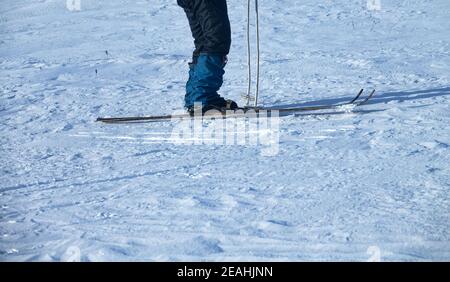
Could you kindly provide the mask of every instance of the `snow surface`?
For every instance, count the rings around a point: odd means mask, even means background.
[[[95,123],[96,117],[170,113],[182,107],[184,86],[192,43],[186,19],[174,0],[107,1],[81,0],[81,11],[67,10],[66,0],[2,0],[0,4],[0,116],[1,152],[0,175],[0,260],[5,261],[129,261],[152,260],[162,261],[195,260],[233,261],[242,260],[270,261],[329,260],[437,261],[450,259],[450,35],[450,0],[380,0],[381,10],[364,0],[304,1],[284,0],[261,1],[262,79],[260,102],[264,105],[292,105],[337,103],[349,99],[362,87],[378,89],[378,94],[364,109],[366,113],[314,116],[285,116],[281,118],[279,151],[271,157],[262,153],[262,146],[179,145],[171,143],[170,135],[177,123],[160,123],[114,126]],[[233,32],[233,43],[222,94],[240,101],[246,90],[246,1],[228,0]]]

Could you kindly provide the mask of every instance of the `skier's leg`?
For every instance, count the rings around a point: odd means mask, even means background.
[[[219,54],[225,56],[229,53],[231,42],[231,31],[226,0],[177,0],[178,5],[183,8],[189,21],[190,28],[193,36],[196,49],[196,54],[204,53]]]
[[[195,21],[199,24],[202,32],[201,49],[196,48],[199,52],[193,71],[193,79],[187,92],[185,99],[185,107],[192,111],[194,103],[202,103],[204,111],[213,108],[219,109],[228,108],[237,108],[236,102],[231,101],[227,101],[217,93],[223,83],[224,68],[226,64],[226,56],[229,52],[231,42],[230,25],[228,17],[226,0],[189,0]]]
[[[193,51],[192,60],[189,64],[189,76],[188,80],[186,84],[186,93],[185,97],[190,97],[193,92],[193,86],[195,79],[195,68],[197,61],[199,55],[203,48],[203,44],[204,40],[202,29],[200,24],[196,18],[193,8],[193,1],[189,0],[177,0],[178,5],[182,7],[187,17],[191,31],[192,35],[194,39],[195,50]],[[189,108],[192,103],[186,103],[184,107]]]
[[[187,17],[192,35],[194,39],[195,51],[194,49],[193,56],[193,60],[192,60],[195,64],[197,56],[203,51],[204,47],[203,48],[205,40],[202,29],[200,24],[193,9],[194,7],[193,2],[195,1],[189,0],[177,0],[178,5],[182,7]]]
[[[200,24],[203,35],[203,47],[201,51],[202,53],[217,54],[224,56],[229,54],[231,42],[231,31],[226,0],[189,0],[192,6],[192,11],[194,11],[195,17],[199,24]]]

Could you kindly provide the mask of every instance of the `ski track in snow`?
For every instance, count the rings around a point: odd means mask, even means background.
[[[182,108],[183,91],[192,44],[186,18],[173,0],[131,1],[81,1],[81,12],[68,11],[63,0],[24,1],[14,0],[0,3],[0,133],[0,261],[42,261],[79,260],[85,261],[274,260],[341,260],[364,261],[369,259],[373,250],[379,250],[382,261],[450,260],[450,133],[450,41],[448,37],[450,2],[446,0],[381,1],[381,11],[368,11],[365,1],[304,1],[282,0],[261,2],[262,77],[260,101],[265,105],[309,105],[311,100],[323,104],[347,101],[361,87],[378,89],[378,93],[364,109],[368,113],[315,116],[281,117],[279,154],[264,157],[259,146],[172,145],[170,137],[174,124],[166,123],[114,126],[95,123],[97,116],[113,116],[164,114]],[[229,0],[233,42],[222,94],[238,101],[246,90],[245,5],[242,1]]]

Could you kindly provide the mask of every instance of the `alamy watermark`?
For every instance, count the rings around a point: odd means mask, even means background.
[[[367,262],[381,262],[381,251],[380,247],[376,246],[371,246],[367,249],[366,253],[370,256]]]
[[[367,9],[373,11],[380,11],[381,9],[381,0],[367,0]]]
[[[66,8],[70,11],[81,11],[81,0],[66,0]]]
[[[224,113],[213,110],[207,112],[203,114],[201,110],[195,111],[193,117],[189,119],[183,118],[183,112],[175,112],[171,121],[178,121],[172,131],[170,139],[172,143],[179,145],[206,145],[229,146],[261,146],[261,155],[266,156],[274,156],[279,153],[280,123],[279,111],[273,110],[270,111],[262,110],[257,111],[250,109],[245,111],[244,110],[228,111]]]
[[[70,246],[64,253],[61,258],[61,261],[64,262],[80,262],[81,260],[81,251],[78,247],[74,246]]]

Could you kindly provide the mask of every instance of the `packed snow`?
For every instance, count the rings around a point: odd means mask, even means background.
[[[165,114],[182,109],[185,81],[193,45],[186,17],[174,0],[84,0],[78,1],[54,0],[3,0],[0,4],[0,157],[0,261],[379,261],[450,261],[450,2],[446,0],[396,0],[260,1],[261,41],[261,83],[260,104],[266,106],[294,106],[339,103],[351,99],[361,88],[378,90],[376,96],[358,111],[346,108],[339,114],[309,115],[284,115],[279,118],[279,128],[267,129],[280,137],[270,152],[265,144],[203,144],[176,142],[173,132],[180,125],[178,121],[124,125],[106,125],[95,122],[98,116],[117,116]],[[247,81],[246,34],[247,1],[229,0],[228,4],[233,33],[233,41],[221,94],[242,103]],[[205,129],[214,125],[215,120],[201,124]],[[264,130],[256,130],[249,134],[262,134]]]

